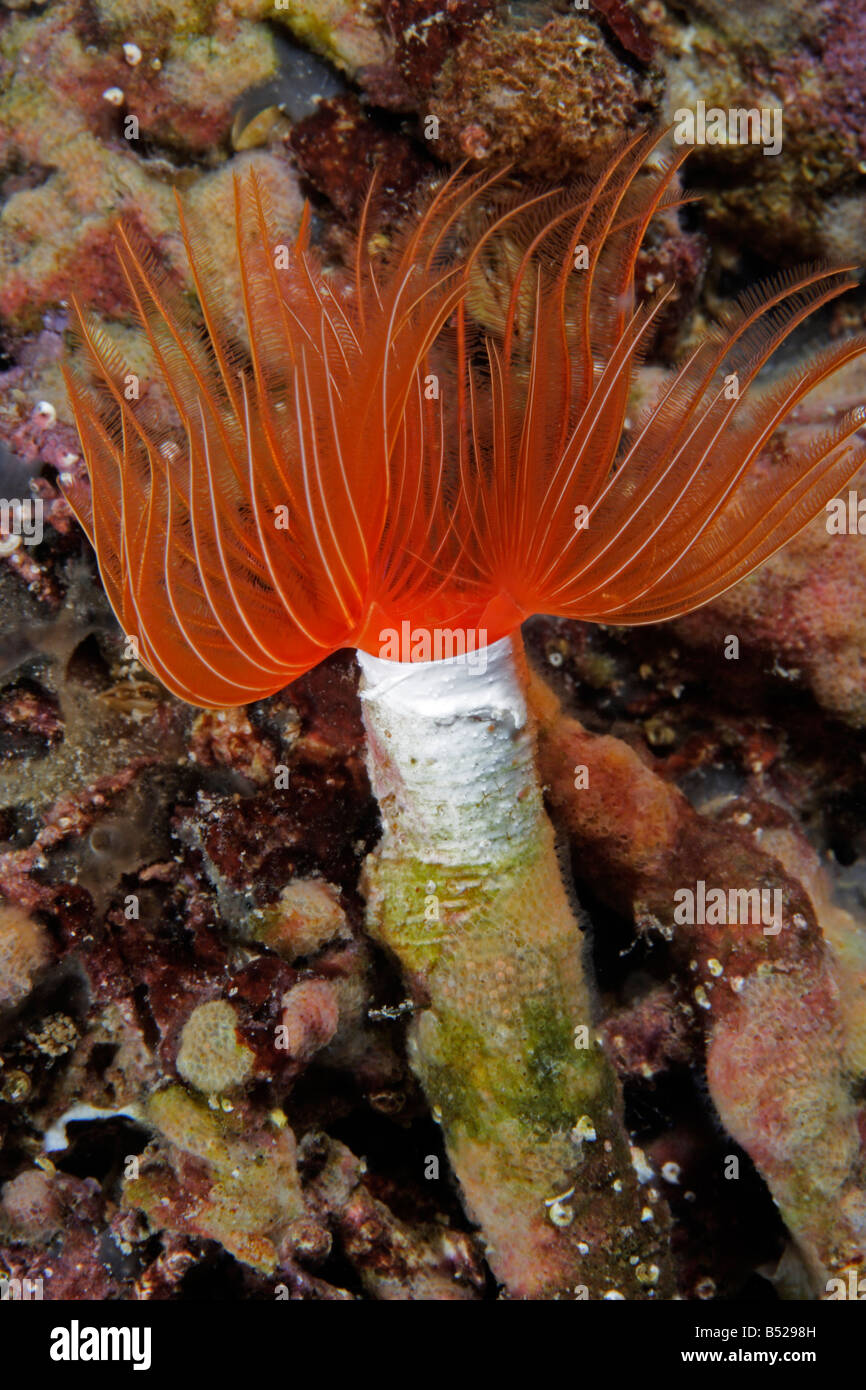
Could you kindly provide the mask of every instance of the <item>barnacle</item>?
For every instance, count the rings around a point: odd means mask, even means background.
[[[681,202],[674,178],[685,154],[645,167],[661,136],[635,136],[593,179],[566,191],[507,197],[502,176],[453,176],[435,191],[390,253],[375,260],[362,225],[353,273],[329,276],[309,244],[307,217],[291,253],[280,245],[255,177],[236,187],[237,236],[249,344],[230,334],[217,269],[181,219],[205,328],[171,292],[153,257],[120,230],[120,260],[174,415],[159,424],[124,389],[127,367],[99,328],[82,313],[79,327],[93,377],[71,370],[67,379],[93,487],[71,483],[66,494],[93,541],[109,598],[149,669],[184,700],[212,706],[240,704],[273,692],[342,645],[380,652],[379,633],[407,621],[478,628],[492,643],[534,611],[612,623],[649,622],[683,613],[713,598],[747,574],[803,527],[855,472],[866,452],[853,438],[864,421],[857,410],[804,449],[769,465],[761,454],[773,434],[811,389],[866,348],[866,338],[851,338],[762,385],[757,378],[779,346],[807,316],[855,283],[848,272],[817,267],[750,292],[685,360],[641,419],[628,421],[631,388],[647,335],[671,287],[636,305],[634,263],[652,216]]]

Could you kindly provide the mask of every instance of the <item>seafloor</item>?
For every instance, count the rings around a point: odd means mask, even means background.
[[[172,189],[207,223],[215,261],[232,265],[232,172],[255,165],[289,231],[309,196],[316,240],[335,261],[346,251],[374,166],[383,170],[384,236],[423,179],[445,166],[510,162],[526,183],[572,177],[641,124],[665,123],[684,105],[782,106],[783,152],[716,144],[696,151],[684,178],[701,201],[651,235],[639,261],[638,288],[676,282],[643,369],[647,380],[680,358],[730,294],[759,278],[814,259],[857,265],[866,255],[866,5],[835,0],[611,0],[593,5],[419,0],[0,0],[0,493],[43,500],[42,542],[0,546],[0,1277],[43,1281],[46,1297],[80,1299],[273,1299],[276,1286],[305,1299],[492,1299],[498,1290],[453,1179],[435,1120],[406,1060],[407,994],[395,965],[365,934],[361,871],[380,829],[367,777],[353,654],[339,653],[274,698],[225,714],[187,708],[128,658],[90,549],[56,483],[82,459],[60,372],[73,293],[134,343],[111,231],[122,212],[179,278],[186,274]],[[805,1119],[795,1135],[757,1107],[750,1148],[817,1173],[832,1169],[834,1137],[808,1118],[813,1092],[834,1087],[866,1119],[866,537],[831,536],[821,516],[759,572],[713,604],[672,624],[628,630],[536,617],[524,629],[530,659],[571,716],[567,766],[555,738],[542,743],[542,778],[579,899],[597,981],[600,1025],[624,1088],[627,1122],[646,1190],[668,1210],[676,1289],[683,1300],[770,1300],[814,1295],[765,1179],[720,1122],[705,1075],[706,1024],[684,951],[666,928],[674,888],[697,880],[782,888],[831,957],[848,1029],[846,1042],[779,1036],[779,1064],[796,1070]],[[787,433],[800,439],[864,399],[864,359],[825,385]],[[862,293],[822,316],[795,352],[866,326]],[[599,770],[592,797],[573,790],[572,763]],[[758,1043],[745,1032],[738,1062],[747,1072]],[[730,633],[740,640],[736,680],[724,650]],[[274,1048],[280,1019],[292,1045]]]

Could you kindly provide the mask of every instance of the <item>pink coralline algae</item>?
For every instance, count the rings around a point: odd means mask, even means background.
[[[863,658],[866,635],[864,612],[866,574],[862,536],[866,533],[866,517],[861,509],[863,478],[862,473],[840,496],[840,504],[832,503],[789,547],[778,553],[764,570],[701,611],[679,620],[675,628],[684,641],[706,650],[711,645],[717,649],[728,632],[739,633],[746,653],[757,652],[775,671],[780,684],[809,687],[827,712],[860,728],[866,724],[866,669]],[[862,368],[842,374],[833,386],[821,389],[809,405],[797,413],[788,430],[777,440],[777,454],[765,466],[784,466],[785,449],[811,437],[816,427],[839,417],[863,399]]]
[[[864,1055],[850,1068],[862,1030],[862,1000],[840,994],[841,963],[828,944],[807,889],[777,861],[778,848],[761,831],[785,821],[774,808],[732,805],[728,819],[714,822],[695,813],[681,794],[663,782],[625,745],[607,736],[589,734],[576,722],[559,716],[547,693],[543,698],[542,763],[554,798],[582,856],[592,857],[594,884],[612,904],[633,914],[651,935],[659,933],[687,1017],[705,1036],[708,1089],[727,1132],[745,1149],[764,1176],[795,1241],[816,1295],[823,1291],[828,1279],[866,1259],[866,1166],[859,1095]],[[679,894],[720,886],[727,904],[731,885],[759,885],[778,912],[761,912],[760,917],[697,910],[685,924],[676,911]],[[587,770],[584,790],[575,793],[571,768]],[[656,1043],[652,1030],[646,1032],[650,1076]],[[675,1032],[665,1044],[668,1063],[676,1063]],[[645,1029],[652,1016],[646,1006],[641,1013]]]

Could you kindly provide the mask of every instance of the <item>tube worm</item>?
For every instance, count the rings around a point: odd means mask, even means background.
[[[183,223],[204,327],[194,319],[132,236],[121,234],[120,258],[168,405],[158,418],[123,389],[128,367],[94,320],[79,314],[82,360],[66,376],[90,478],[63,477],[66,495],[94,544],[109,600],[148,668],[184,701],[215,708],[263,699],[340,647],[360,648],[372,779],[383,810],[384,840],[368,867],[369,927],[399,957],[416,1001],[411,1048],[469,1207],[485,1234],[492,1266],[512,1296],[661,1297],[671,1290],[661,1210],[638,1195],[614,1072],[596,1038],[579,932],[540,797],[521,658],[511,641],[523,618],[538,611],[603,623],[649,623],[686,612],[725,591],[798,532],[860,467],[863,411],[855,411],[772,470],[759,467],[766,445],[811,389],[866,349],[866,338],[846,339],[763,387],[757,379],[775,351],[807,316],[855,283],[845,271],[814,269],[751,292],[684,360],[640,419],[628,417],[634,374],[667,291],[637,306],[634,267],[651,218],[681,203],[675,175],[686,153],[658,161],[659,136],[637,134],[595,176],[570,190],[506,196],[501,174],[453,175],[434,189],[386,255],[373,262],[364,216],[353,270],[329,275],[310,246],[307,216],[291,253],[278,239],[258,183],[237,184],[236,217],[248,347],[227,332],[218,279]],[[429,633],[477,632],[487,661],[384,663],[383,634],[417,622]]]
[[[371,779],[382,813],[385,833],[366,870],[369,930],[398,957],[415,1001],[409,1056],[437,1118],[469,1212],[484,1233],[489,1264],[512,1297],[652,1298],[672,1293],[664,1214],[642,1196],[631,1157],[619,1084],[594,1028],[595,1008],[583,962],[584,942],[561,875],[554,834],[543,806],[521,645],[508,637],[479,652],[426,666],[359,655]]]

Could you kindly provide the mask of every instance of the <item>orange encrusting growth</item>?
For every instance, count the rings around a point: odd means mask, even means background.
[[[812,388],[866,348],[866,338],[851,338],[762,387],[754,379],[781,343],[811,312],[855,283],[844,271],[816,269],[749,294],[686,360],[642,419],[629,422],[629,399],[647,334],[670,289],[637,307],[633,283],[639,247],[653,215],[679,204],[675,176],[683,157],[645,169],[661,137],[638,136],[619,152],[592,183],[568,192],[504,197],[502,176],[452,176],[437,190],[388,256],[373,260],[362,224],[354,269],[342,278],[325,272],[309,244],[306,217],[291,253],[281,248],[256,178],[236,185],[237,240],[249,346],[231,339],[217,272],[181,220],[205,327],[170,292],[154,261],[121,230],[119,256],[172,413],[156,430],[141,402],[126,399],[127,366],[100,330],[79,313],[80,329],[94,379],[69,370],[67,380],[92,484],[68,487],[67,495],[93,542],[109,598],[126,632],[138,636],[142,661],[182,699],[212,707],[244,703],[276,691],[337,648],[353,644],[378,655],[384,629],[455,627],[483,630],[492,643],[534,611],[617,624],[648,622],[684,613],[724,591],[793,537],[853,475],[866,453],[853,439],[866,417],[856,411],[807,450],[768,467],[757,462],[773,432]]]

